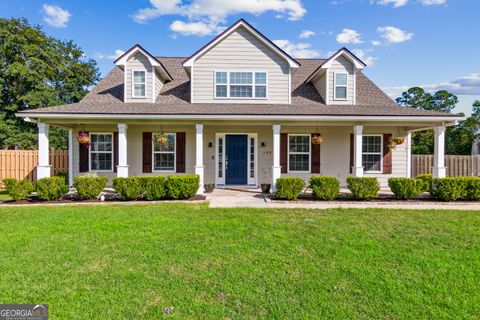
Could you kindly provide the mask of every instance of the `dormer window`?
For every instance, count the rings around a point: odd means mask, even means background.
[[[335,100],[347,100],[347,80],[348,74],[346,73],[335,73],[335,92],[334,90],[335,96]]]
[[[250,99],[267,99],[267,72],[233,72],[219,71],[215,73],[215,97],[220,99],[224,98],[239,99],[245,98]]]
[[[132,84],[133,88],[133,97],[136,98],[145,98],[146,94],[146,73],[145,71],[141,71],[133,70],[133,80]]]

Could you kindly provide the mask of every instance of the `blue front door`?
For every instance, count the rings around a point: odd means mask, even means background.
[[[226,135],[226,184],[231,185],[247,185],[247,154],[248,148],[247,143],[248,139],[247,135]]]

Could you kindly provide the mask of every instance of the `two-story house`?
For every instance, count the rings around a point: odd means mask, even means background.
[[[74,176],[90,172],[113,177],[198,173],[202,183],[214,183],[218,187],[232,186],[257,187],[262,183],[274,183],[280,176],[297,176],[307,179],[313,174],[332,175],[344,182],[348,175],[377,177],[383,186],[389,177],[408,177],[410,173],[411,132],[429,129],[435,130],[435,153],[434,176],[445,177],[444,156],[445,127],[464,119],[456,115],[401,107],[396,104],[363,74],[366,64],[344,47],[327,59],[294,59],[244,20],[239,20],[188,58],[156,57],[136,44],[115,61],[115,67],[97,86],[78,103],[20,112],[18,116],[38,123],[40,156],[37,171],[38,178],[50,176],[48,126],[60,126],[69,129],[69,162],[70,184]],[[80,132],[90,141],[82,145],[77,137]]]

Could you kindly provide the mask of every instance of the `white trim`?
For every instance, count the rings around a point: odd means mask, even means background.
[[[158,69],[163,77],[167,80],[173,80],[161,63],[156,59],[149,53],[138,45],[135,45],[126,52],[121,59],[117,59],[117,60],[113,62],[118,66],[120,66],[124,67],[128,64],[128,60],[132,57],[138,53],[140,53],[144,55],[148,59],[150,63],[153,67],[153,69],[158,68]]]
[[[348,99],[348,88],[349,74],[346,72],[343,71],[339,72],[334,72],[334,81],[333,100],[336,101],[347,101]],[[345,98],[337,98],[336,93],[337,86],[340,87],[344,87],[345,89],[345,94],[346,92]],[[346,75],[346,85],[337,85],[337,75]]]
[[[383,172],[383,134],[362,134],[362,145],[363,143],[363,139],[366,137],[372,136],[376,136],[380,137],[380,152],[365,152],[362,147],[362,165],[364,169],[364,173],[367,174],[371,174],[375,173],[382,174]],[[363,163],[363,157],[364,153],[366,155],[380,155],[380,171],[374,170],[370,171],[366,170],[366,169]]]
[[[407,132],[407,154],[407,158],[406,177],[409,178],[411,177],[412,159],[411,154],[412,148],[411,150],[412,136],[411,132]]]
[[[131,77],[132,81],[131,82],[132,98],[137,98],[146,99],[147,97],[147,71],[144,69],[132,69],[131,72]],[[143,96],[139,96],[135,95],[135,84],[144,85],[145,87]],[[135,83],[134,73],[136,72],[143,72],[144,74],[144,82],[142,83]]]
[[[68,129],[68,174],[69,186],[73,186],[73,129]]]
[[[312,150],[311,143],[311,134],[288,134],[287,139],[287,173],[311,173],[311,154]],[[290,137],[293,136],[307,136],[308,138],[308,143],[309,149],[308,153],[309,155],[308,166],[308,170],[306,171],[302,171],[290,170],[290,154],[306,154],[306,152],[290,152]]]
[[[88,158],[89,166],[89,172],[109,173],[114,172],[114,163],[115,151],[114,133],[112,132],[89,132],[90,141],[92,141],[92,135],[111,135],[112,150],[110,151],[95,151],[95,153],[110,153],[112,154],[111,161],[111,170],[92,170],[91,165],[91,158],[92,148],[90,147],[88,148],[89,154],[89,160]]]
[[[174,137],[174,148],[173,152],[171,151],[155,151],[155,142],[154,135],[158,134],[162,134],[159,132],[152,132],[152,156],[151,154],[152,160],[152,172],[159,173],[175,173],[176,171],[176,143],[177,145],[176,133],[164,133],[166,136],[171,135],[175,136]],[[163,154],[161,153],[168,154],[173,153],[174,157],[174,159],[173,164],[174,162],[173,170],[164,170],[166,169],[160,170],[155,170],[155,154]]]
[[[346,56],[348,60],[349,60],[353,63],[355,68],[361,70],[365,68],[367,64],[365,64],[354,55],[346,50],[347,49],[343,48],[338,51],[332,56],[324,63],[311,75],[309,77],[305,82],[308,83],[314,79],[320,71],[322,69],[326,69],[330,68],[333,62],[334,61],[341,55],[342,55]]]
[[[269,92],[268,88],[269,80],[268,82],[269,75],[267,71],[261,70],[252,71],[248,70],[224,70],[220,69],[218,70],[214,70],[213,79],[214,77],[214,86],[213,90],[214,94],[213,99],[218,100],[268,100]],[[231,97],[230,92],[230,87],[235,85],[242,86],[252,86],[252,97]],[[252,73],[252,84],[230,84],[231,77],[231,73]],[[227,88],[227,97],[217,97],[217,93],[216,86],[218,85],[225,85]],[[216,74],[221,72],[227,73],[227,83],[225,84],[221,83],[217,84],[216,78],[217,80]],[[266,90],[266,97],[256,97],[255,92],[256,94],[255,88],[258,86],[265,86]],[[256,84],[256,80],[255,75],[257,73],[265,73],[266,79],[266,84]]]
[[[226,38],[234,32],[240,27],[243,27],[258,39],[264,44],[276,53],[287,61],[291,67],[296,68],[301,67],[298,63],[283,52],[278,48],[273,45],[261,34],[255,30],[254,30],[247,24],[244,21],[240,20],[230,27],[228,31],[223,34],[219,36],[210,43],[203,48],[185,61],[183,64],[184,67],[192,67],[195,61],[201,56]]]

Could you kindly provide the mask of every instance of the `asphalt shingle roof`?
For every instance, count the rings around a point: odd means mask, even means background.
[[[24,111],[21,113],[70,114],[110,114],[185,115],[269,115],[356,116],[456,116],[445,113],[407,108],[399,106],[361,72],[357,77],[357,94],[356,105],[326,105],[313,85],[304,81],[326,60],[320,59],[296,59],[302,66],[297,69],[292,69],[292,104],[244,104],[190,103],[190,80],[182,64],[184,57],[158,57],[157,59],[162,63],[174,80],[164,85],[155,103],[123,103],[124,87],[124,74],[122,69],[115,67],[78,103]]]

